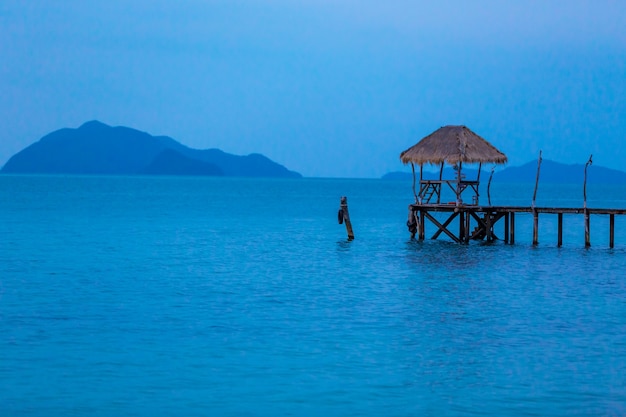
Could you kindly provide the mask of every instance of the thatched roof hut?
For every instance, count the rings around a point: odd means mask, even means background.
[[[450,125],[442,127],[424,138],[415,145],[400,154],[400,158],[404,164],[411,163],[413,174],[413,190],[416,202],[429,201],[435,195],[439,204],[442,190],[441,184],[446,183],[452,187],[452,183],[456,182],[455,191],[457,205],[461,203],[461,193],[468,187],[472,188],[475,193],[473,201],[478,204],[480,174],[482,163],[488,163],[503,164],[507,162],[507,157],[492,145],[465,126],[454,126]],[[478,163],[479,167],[476,181],[467,181],[461,172],[463,163]],[[423,180],[423,164],[435,164],[440,165],[439,180]],[[444,163],[455,166],[456,176],[454,181],[442,179]],[[415,164],[420,165],[419,196],[416,191]]]
[[[400,158],[404,164],[413,163],[418,165],[446,163],[452,165],[463,163],[490,163],[503,164],[507,162],[507,156],[501,152],[488,142],[465,126],[454,126],[450,125],[442,127],[424,138],[420,142],[401,153]]]

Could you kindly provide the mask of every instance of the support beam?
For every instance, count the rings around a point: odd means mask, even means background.
[[[458,215],[460,213],[453,213],[443,224],[432,237],[431,239],[437,239],[439,236],[449,225]]]
[[[424,210],[420,210],[419,212],[419,216],[418,235],[418,239],[420,240],[424,240],[425,236],[425,226],[424,222],[425,218],[424,214],[425,214]]]
[[[429,219],[432,223],[436,225],[439,229],[440,230],[445,233],[452,239],[457,243],[461,243],[461,240],[448,230],[432,216],[427,212],[423,211],[422,210],[422,215]]]

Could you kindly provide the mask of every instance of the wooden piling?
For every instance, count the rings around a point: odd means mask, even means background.
[[[608,216],[610,216],[609,223],[610,232],[609,241],[609,246],[610,248],[614,248],[614,219],[615,215],[612,213]]]
[[[592,215],[609,215],[609,247],[614,249],[615,233],[615,215],[621,215],[626,216],[626,209],[600,208],[553,207],[497,206],[484,207],[476,206],[465,206],[457,207],[451,204],[410,204],[409,221],[413,217],[417,219],[417,230],[420,240],[424,240],[425,234],[425,220],[430,221],[436,228],[434,234],[431,239],[435,239],[444,234],[457,243],[467,243],[471,240],[484,239],[488,241],[501,239],[496,233],[498,220],[504,219],[504,243],[515,244],[515,218],[517,213],[533,215],[533,233],[532,242],[533,246],[539,245],[539,214],[547,214],[557,215],[557,246],[561,247],[563,243],[563,214],[575,214],[584,216],[585,238],[585,247],[590,247],[590,220]],[[447,219],[442,223],[432,214],[437,213],[448,213]],[[472,221],[476,221],[476,228],[472,230]],[[458,227],[456,222],[458,216]]]
[[[465,213],[464,211],[460,211],[459,216],[459,238],[460,242],[465,242]]]
[[[511,212],[510,215],[510,243],[512,246],[515,242],[515,212]]]
[[[345,224],[348,237],[348,240],[352,240],[354,239],[354,235],[349,215],[348,207],[347,202],[347,197],[343,196],[342,196],[340,200],[340,209],[342,213],[343,217],[343,221]]]
[[[538,243],[538,214],[537,210],[533,207],[533,241],[532,245],[537,245]]]
[[[506,212],[504,218],[504,242],[509,244],[510,240],[510,226],[509,228],[510,220],[510,213]]]
[[[558,220],[558,239],[557,246],[560,247],[562,246],[563,218],[563,214],[564,213],[560,212],[557,214]]]
[[[589,247],[591,246],[590,241],[590,218],[589,213],[587,209],[584,210],[585,230],[585,247]]]

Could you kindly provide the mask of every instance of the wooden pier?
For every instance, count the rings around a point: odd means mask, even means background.
[[[509,244],[515,244],[515,218],[518,213],[533,215],[533,245],[537,245],[539,241],[539,215],[557,215],[558,226],[557,233],[557,246],[561,247],[563,243],[563,214],[577,214],[584,215],[585,239],[584,243],[586,247],[591,246],[590,235],[590,219],[592,215],[609,215],[609,247],[614,248],[615,215],[626,215],[626,209],[578,208],[533,207],[515,206],[482,206],[446,204],[410,204],[407,225],[413,239],[416,235],[420,241],[426,239],[426,220],[436,227],[430,239],[435,239],[444,234],[457,243],[468,243],[472,240],[485,240],[490,241],[499,239]],[[443,222],[434,217],[432,213],[448,213],[447,219]],[[502,235],[498,236],[495,227],[499,222],[503,222]],[[452,228],[456,228],[458,218],[458,233]]]
[[[609,215],[609,247],[614,248],[615,215],[626,215],[626,209],[587,208],[587,167],[592,164],[592,155],[585,165],[583,189],[583,208],[538,207],[535,205],[542,161],[541,150],[539,154],[534,191],[531,206],[491,206],[490,186],[494,170],[492,168],[487,187],[488,205],[481,205],[479,190],[482,163],[503,164],[507,162],[507,157],[487,141],[466,127],[449,125],[440,128],[400,154],[401,161],[406,164],[410,163],[413,171],[413,192],[415,203],[409,205],[409,214],[407,225],[413,239],[417,234],[419,240],[426,239],[426,221],[431,223],[437,228],[430,239],[435,239],[444,234],[457,243],[468,243],[472,240],[485,240],[490,241],[499,239],[494,228],[499,222],[503,222],[502,241],[511,244],[515,244],[515,222],[516,214],[529,214],[533,216],[533,246],[539,243],[539,216],[548,214],[557,215],[558,226],[557,239],[557,246],[561,247],[563,243],[563,214],[579,214],[584,216],[584,240],[585,248],[591,246],[590,235],[590,219],[592,215]],[[438,179],[424,179],[423,164],[439,165]],[[477,178],[473,180],[466,179],[462,171],[463,164],[478,164]],[[443,178],[444,164],[452,166],[455,178]],[[445,204],[442,196],[445,191],[452,193],[455,200]],[[440,222],[432,213],[448,213],[447,218]],[[418,183],[415,172],[415,163],[420,167]],[[458,218],[458,233],[453,229]]]

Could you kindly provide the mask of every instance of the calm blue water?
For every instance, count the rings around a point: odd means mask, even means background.
[[[411,242],[405,224],[412,192],[406,183],[371,180],[264,180],[188,178],[0,176],[0,416],[245,416],[306,415],[346,416],[567,415],[626,415],[626,218],[616,218],[616,248],[608,249],[608,217],[591,217],[592,248],[584,249],[583,216],[565,216],[564,248],[556,248],[556,216],[540,217],[540,246],[531,247],[531,216],[517,216],[516,245],[473,243],[465,247],[446,241]],[[537,205],[582,206],[581,187],[540,185]],[[531,205],[532,186],[494,186],[491,191],[493,204]],[[590,206],[626,207],[626,189],[594,186],[588,190]],[[336,223],[340,195],[347,195],[356,238],[348,243],[344,226]]]

